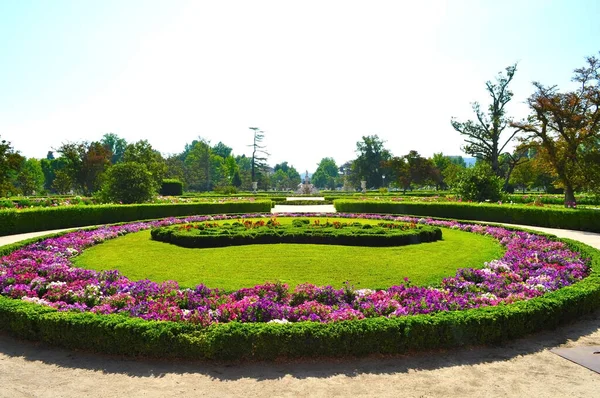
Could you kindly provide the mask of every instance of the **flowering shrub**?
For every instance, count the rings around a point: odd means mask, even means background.
[[[150,320],[179,321],[205,326],[218,323],[241,322],[262,322],[281,323],[309,321],[326,323],[376,317],[393,317],[477,308],[530,299],[572,284],[588,275],[589,263],[563,244],[535,234],[490,226],[463,224],[459,222],[385,215],[336,214],[327,217],[367,218],[452,228],[474,233],[488,235],[498,240],[506,249],[504,257],[485,264],[482,269],[460,269],[454,277],[445,278],[438,287],[414,287],[407,281],[384,290],[353,289],[349,286],[339,289],[330,286],[320,287],[309,284],[300,285],[290,292],[286,284],[268,283],[231,292],[209,288],[201,284],[193,289],[182,289],[173,281],[158,283],[147,280],[131,281],[115,270],[99,272],[72,267],[70,259],[88,247],[131,232],[179,223],[204,222],[239,218],[235,216],[199,216],[103,227],[93,230],[77,231],[26,246],[0,259],[0,295],[19,299],[66,311],[92,312],[99,314],[118,314]],[[267,217],[271,215],[249,214],[243,218]]]

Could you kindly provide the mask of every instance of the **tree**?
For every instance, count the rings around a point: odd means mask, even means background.
[[[356,178],[367,180],[367,186],[381,187],[383,184],[383,162],[387,161],[391,159],[391,154],[388,150],[384,148],[384,142],[376,135],[370,136],[363,136],[361,141],[357,142],[356,152],[358,156],[353,162],[352,167],[352,175]]]
[[[501,199],[502,179],[493,173],[490,165],[486,162],[480,162],[473,167],[464,169],[458,176],[456,183],[455,190],[460,197],[464,200],[475,201],[479,202],[486,201],[497,201]]]
[[[24,195],[31,195],[42,190],[44,186],[44,174],[41,167],[40,161],[31,157],[30,159],[24,160],[17,177],[17,185],[18,187]]]
[[[530,160],[520,164],[515,167],[512,174],[510,178],[510,183],[515,185],[521,188],[523,193],[533,185],[535,181],[536,173],[535,167],[533,161]]]
[[[494,82],[486,81],[486,89],[492,98],[492,102],[489,106],[487,113],[481,110],[481,105],[477,102],[472,103],[472,108],[476,115],[477,121],[458,122],[454,117],[451,122],[454,129],[466,137],[466,144],[463,149],[464,152],[490,163],[492,170],[495,175],[501,176],[499,158],[504,151],[507,145],[517,134],[518,130],[513,131],[503,143],[501,143],[501,135],[512,120],[506,116],[505,106],[512,99],[513,93],[507,88],[513,78],[516,71],[516,64],[506,68],[506,76],[500,73]]]
[[[56,151],[60,153],[64,166],[62,170],[67,176],[72,185],[67,191],[73,189],[80,191],[84,189],[85,181],[85,176],[83,170],[83,166],[88,144],[85,142],[68,142],[62,144]],[[64,184],[68,179],[61,175],[61,184]],[[61,188],[65,188],[63,185]]]
[[[103,201],[119,202],[127,204],[132,203],[142,203],[151,199],[156,193],[158,187],[152,174],[147,168],[145,164],[133,162],[122,162],[113,166],[107,171],[105,181],[100,196]]]
[[[11,180],[14,179],[23,161],[23,157],[19,153],[14,151],[10,143],[4,140],[0,140],[0,196],[5,196],[10,192],[14,192],[14,187]]]
[[[221,158],[226,158],[230,156],[232,152],[232,148],[228,146],[221,142],[218,143],[212,147],[212,153],[216,155],[223,157]]]
[[[388,169],[392,179],[396,181],[403,189],[405,191],[412,188],[413,184],[424,184],[433,181],[435,176],[433,163],[428,159],[422,157],[417,151],[411,150],[407,155],[400,157],[393,157],[390,161],[384,162],[385,167]]]
[[[70,192],[74,184],[74,182],[69,174],[66,170],[62,169],[56,171],[55,176],[51,185],[51,189],[58,193],[62,195],[66,194]]]
[[[112,165],[122,161],[127,145],[126,140],[113,133],[104,134],[100,142],[103,146],[111,152],[111,157],[110,161]]]
[[[141,140],[135,143],[127,145],[123,157],[123,162],[134,162],[144,164],[149,172],[151,173],[157,187],[161,186],[163,180],[167,171],[167,166],[160,152],[154,149],[150,143],[146,140]]]
[[[587,57],[587,65],[574,71],[573,81],[578,83],[578,88],[572,91],[564,92],[559,92],[556,86],[545,86],[538,82],[533,83],[536,91],[527,101],[532,113],[526,120],[511,124],[519,131],[523,131],[529,134],[527,138],[537,148],[541,160],[547,163],[558,178],[559,184],[564,188],[565,194],[564,202],[566,207],[574,206],[576,202],[574,193],[576,187],[586,185],[585,159],[598,150],[597,143],[600,136],[600,60],[594,57]]]
[[[90,143],[84,156],[81,172],[81,179],[85,193],[87,194],[91,194],[101,188],[103,174],[110,165],[111,163],[112,152],[100,142],[93,142]]]
[[[316,170],[311,178],[313,185],[319,188],[324,188],[335,189],[338,184],[339,180],[339,169],[335,162],[334,158],[327,157],[322,159],[321,159]]]
[[[281,168],[277,170],[276,170],[271,177],[271,184],[272,182],[274,188],[278,190],[286,190],[290,188],[290,180],[286,172],[284,172]]]
[[[252,149],[251,176],[253,182],[257,181],[256,178],[257,173],[263,171],[266,166],[266,157],[270,154],[263,149],[267,148],[261,144],[264,137],[264,132],[256,127],[250,127],[253,132],[254,136],[253,140],[253,144],[249,145]]]
[[[449,157],[444,155],[440,152],[441,153],[434,153],[431,161],[434,167],[433,173],[433,177],[436,185],[436,190],[442,190],[447,189],[448,185],[445,180],[444,176],[444,172],[452,163]]]
[[[210,191],[212,187],[211,170],[211,148],[208,141],[201,139],[198,141],[194,141],[195,144],[190,148],[184,161],[189,171],[190,187],[193,189],[200,189],[206,191]]]

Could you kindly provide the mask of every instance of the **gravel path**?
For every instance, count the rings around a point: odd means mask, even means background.
[[[494,347],[477,347],[455,350],[424,353],[410,356],[377,357],[337,360],[328,359],[231,364],[198,362],[171,362],[121,358],[61,349],[43,344],[17,340],[5,334],[0,334],[0,397],[79,397],[83,396],[106,397],[124,396],[141,397],[186,396],[251,396],[344,396],[355,395],[392,397],[514,397],[519,396],[542,397],[596,397],[600,388],[600,375],[551,353],[553,347],[600,346],[600,310],[592,315],[573,324]],[[582,241],[600,249],[600,234],[524,226],[528,228]],[[55,230],[0,238],[0,246],[31,237],[45,235]],[[303,206],[291,206],[296,213]]]

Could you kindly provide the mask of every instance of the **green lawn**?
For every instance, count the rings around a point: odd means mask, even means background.
[[[291,287],[304,282],[341,287],[346,280],[356,288],[383,288],[401,283],[404,277],[408,277],[416,285],[434,285],[439,283],[443,277],[454,275],[457,268],[470,267],[480,268],[484,262],[503,256],[503,248],[491,238],[455,230],[443,229],[443,241],[398,247],[367,247],[296,244],[253,245],[202,249],[190,249],[151,240],[149,231],[133,233],[90,248],[74,259],[75,266],[97,270],[118,269],[129,278],[135,280],[148,278],[155,281],[176,280],[184,287],[192,287],[200,283],[229,290],[252,286],[269,281],[287,282]]]

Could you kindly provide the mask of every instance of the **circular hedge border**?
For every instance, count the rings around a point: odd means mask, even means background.
[[[401,353],[420,350],[495,343],[559,325],[600,308],[600,252],[584,244],[566,240],[567,246],[590,259],[590,276],[574,284],[529,300],[508,304],[466,310],[387,318],[383,317],[328,323],[305,322],[293,323],[242,323],[234,322],[202,328],[189,323],[152,321],[115,315],[98,315],[91,313],[60,312],[53,308],[0,296],[0,327],[20,337],[43,341],[62,346],[115,354],[168,357],[223,359],[269,359],[279,357],[362,355],[376,353]],[[32,241],[9,248],[14,250]],[[356,215],[361,219],[369,215]]]
[[[151,229],[151,239],[188,248],[207,248],[259,244],[274,244],[285,243],[383,247],[392,246],[402,246],[436,241],[442,239],[442,232],[440,228],[407,223],[381,223],[377,225],[368,224],[355,226],[347,223],[332,222],[310,224],[309,219],[297,226],[288,225],[282,226],[273,218],[265,223],[263,219],[247,225],[236,221],[231,225],[220,226],[215,223],[189,223],[166,226]]]

